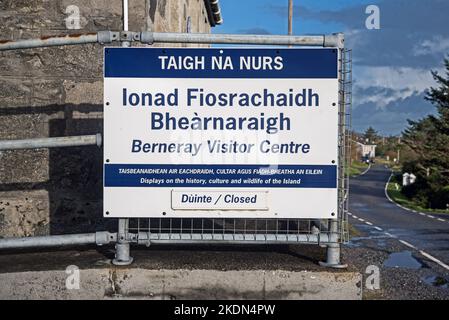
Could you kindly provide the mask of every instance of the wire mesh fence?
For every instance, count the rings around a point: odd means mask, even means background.
[[[229,218],[214,218],[210,219],[204,218],[151,218],[141,219],[131,219],[128,230],[137,232],[141,231],[160,234],[166,233],[195,234],[195,233],[202,234],[208,233],[213,234],[299,234],[306,234],[318,231],[322,227],[327,228],[322,223],[328,220],[281,219],[259,219]]]
[[[344,49],[341,51],[342,55],[342,68],[340,74],[340,79],[342,94],[342,110],[343,116],[341,120],[343,122],[342,127],[343,127],[340,131],[343,136],[342,138],[343,152],[344,152],[341,158],[340,165],[343,166],[342,177],[340,180],[342,182],[341,189],[341,197],[339,200],[342,206],[339,222],[342,225],[339,227],[341,239],[341,242],[345,242],[349,241],[348,219],[349,201],[349,172],[348,168],[350,164],[351,150],[351,144],[352,120],[351,116],[352,112],[352,49]]]
[[[130,237],[134,242],[140,243],[148,241],[200,241],[263,242],[291,242],[296,243],[321,242],[328,242],[332,237],[326,226],[327,220],[283,219],[248,219],[240,218],[236,219],[230,218],[217,219],[197,218],[151,218],[141,219],[130,219],[127,232],[136,238]]]

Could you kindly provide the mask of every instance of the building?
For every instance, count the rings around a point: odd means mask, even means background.
[[[103,86],[102,82],[103,46],[98,44],[7,51],[0,53],[0,140],[93,134],[102,132]],[[0,237],[24,236],[84,232],[112,228],[117,221],[102,219],[102,149],[94,146],[76,148],[25,150],[0,152]],[[64,34],[75,34],[111,30],[122,30],[122,0],[41,0],[19,1],[7,0],[0,2],[0,40],[17,40]],[[209,33],[212,27],[222,22],[218,0],[134,0],[129,2],[129,31],[143,31]]]
[[[375,158],[376,156],[376,149],[377,145],[368,144],[364,144],[359,142],[356,142],[357,148],[358,149],[360,153],[362,158],[369,158],[367,159]]]

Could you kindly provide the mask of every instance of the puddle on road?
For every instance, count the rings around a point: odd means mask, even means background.
[[[435,287],[447,289],[449,288],[449,281],[446,279],[442,277],[438,276],[428,276],[421,279],[427,284]]]
[[[391,253],[388,258],[384,263],[385,268],[386,267],[395,268],[400,268],[415,269],[413,270],[419,269],[423,266],[422,265],[418,260],[413,257],[411,252],[409,251],[401,251],[403,252],[399,252]]]
[[[360,240],[358,239],[352,239],[344,245],[347,247],[352,248],[357,248],[361,247],[361,243],[356,241]]]
[[[387,246],[387,240],[390,238],[384,234],[384,232],[376,230],[373,226],[362,224],[355,224],[359,230],[364,235],[358,236],[351,236],[350,241],[344,245],[355,248],[366,246],[366,241],[375,241],[377,246],[377,247],[384,248]]]
[[[387,247],[387,243],[383,237],[353,237],[349,242],[345,244],[348,247],[352,248],[369,247],[373,247],[363,242],[370,240],[375,241],[376,248],[377,247],[382,249]]]

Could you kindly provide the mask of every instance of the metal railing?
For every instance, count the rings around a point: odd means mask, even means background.
[[[128,264],[132,262],[130,255],[130,243],[149,245],[153,243],[242,243],[247,244],[294,243],[321,244],[327,246],[327,260],[323,265],[333,267],[342,267],[340,260],[340,244],[348,239],[347,217],[349,188],[348,177],[345,167],[350,151],[350,111],[352,96],[351,88],[352,78],[352,64],[351,51],[344,49],[344,34],[304,36],[204,34],[178,33],[130,32],[126,25],[121,32],[102,31],[94,34],[47,37],[37,39],[0,42],[0,51],[8,50],[91,43],[111,43],[118,40],[126,47],[130,42],[137,41],[145,44],[162,43],[275,45],[280,46],[312,46],[331,47],[339,50],[339,150],[338,173],[338,210],[337,219],[327,220],[293,219],[214,219],[158,218],[119,219],[118,233],[99,232],[90,234],[67,235],[25,238],[0,239],[0,249],[11,248],[89,244],[95,243],[99,245],[116,242],[116,264]],[[38,139],[0,141],[0,150],[46,148],[91,145],[101,145],[101,136],[96,134],[91,136],[42,138]]]
[[[80,234],[61,235],[41,236],[32,237],[14,238],[0,239],[0,249],[7,249],[47,247],[68,246],[85,245],[89,244],[104,245],[116,241],[117,234],[104,231],[100,232]]]
[[[108,44],[115,42],[139,42],[143,44],[164,43],[214,44],[234,44],[257,45],[299,46],[328,47],[334,47],[339,48],[343,46],[344,39],[342,34],[318,35],[298,36],[276,35],[254,35],[220,34],[188,33],[166,33],[143,31],[145,32],[134,32],[133,31],[101,31],[97,33],[77,34],[65,35],[50,37],[43,37],[35,39],[12,41],[0,41],[0,51],[23,49],[27,49],[56,46],[87,44],[93,43]]]
[[[100,133],[94,135],[74,136],[61,137],[39,138],[29,139],[15,140],[0,140],[0,151],[9,150],[32,149],[49,148],[68,147],[83,146],[96,145],[100,147],[102,143],[102,137]]]

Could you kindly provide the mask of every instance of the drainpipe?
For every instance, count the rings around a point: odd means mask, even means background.
[[[205,0],[205,3],[208,14],[209,21],[211,26],[213,27],[217,25],[219,25],[223,23],[219,2],[219,0]]]

